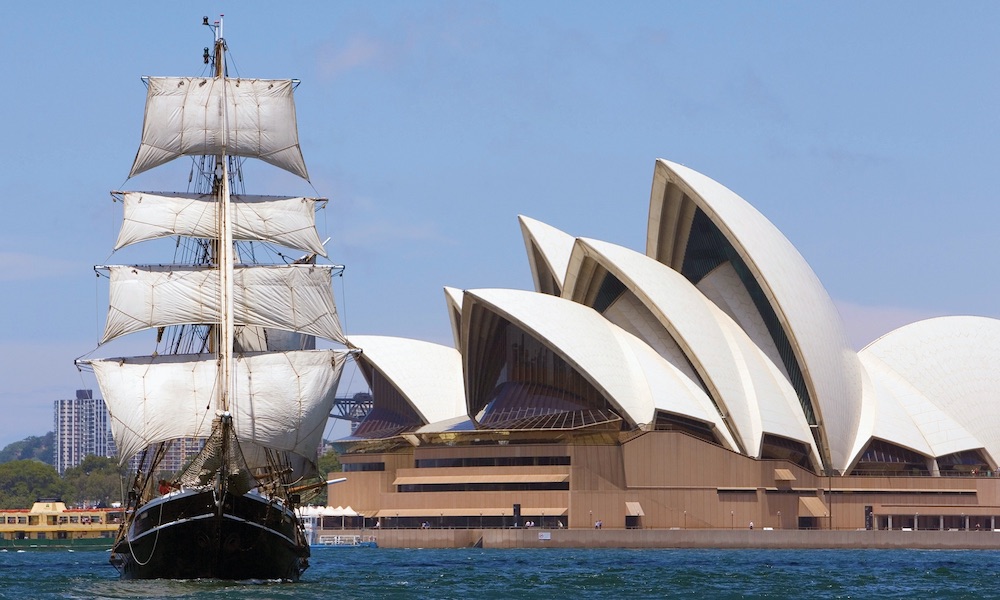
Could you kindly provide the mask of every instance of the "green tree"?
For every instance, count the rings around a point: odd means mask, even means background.
[[[329,473],[342,471],[342,466],[339,460],[339,454],[331,449],[319,457],[317,464],[320,478],[326,480]],[[302,493],[301,499],[304,504],[325,504],[327,500],[327,487],[321,487]]]
[[[328,473],[335,472],[341,472],[343,469],[339,459],[339,454],[335,451],[331,449],[319,457],[318,464],[319,473],[322,478],[326,479]]]
[[[121,487],[122,472],[114,459],[92,455],[87,455],[78,466],[67,469],[64,475],[67,491],[67,500],[72,503],[102,506],[107,506],[116,501],[120,501],[122,496]]]
[[[17,460],[0,464],[0,508],[8,509],[13,508],[30,508],[35,501],[41,498],[62,498],[66,490],[65,482],[61,479],[54,467],[37,460]]]
[[[36,459],[49,464],[54,464],[54,432],[49,432],[43,436],[30,436],[22,440],[9,444],[0,451],[0,464],[16,460]]]

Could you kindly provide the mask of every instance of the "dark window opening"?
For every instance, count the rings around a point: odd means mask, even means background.
[[[473,390],[472,405],[484,407],[476,419],[481,426],[494,429],[571,429],[622,420],[601,393],[578,371],[544,344],[516,326],[496,315],[488,315],[493,324],[487,347],[480,353],[482,368],[472,370],[481,373]]]
[[[343,472],[358,472],[381,471],[385,471],[385,462],[363,462],[361,463],[342,463]]]
[[[569,481],[566,482],[543,482],[529,483],[525,482],[513,483],[465,483],[443,484],[406,484],[397,486],[399,492],[460,492],[483,491],[493,492],[508,491],[569,491]]]
[[[656,415],[655,430],[660,431],[682,431],[700,439],[713,443],[720,444],[714,433],[712,426],[707,423],[678,415],[661,411],[658,411]]]
[[[377,371],[373,369],[368,365],[361,363],[361,367],[372,388],[373,403],[372,408],[354,432],[353,437],[373,439],[385,439],[416,429],[424,424],[419,416],[396,388]]]
[[[603,314],[626,290],[625,285],[616,277],[610,273],[606,273],[601,283],[593,304],[594,309]]]
[[[908,475],[929,475],[926,457],[907,449],[882,440],[874,439],[867,446],[852,473],[854,475],[885,475],[889,474]]]
[[[988,464],[979,450],[967,450],[938,457],[937,462],[941,475],[975,475],[986,474],[989,469]]]
[[[815,467],[810,459],[809,446],[801,442],[770,434],[766,434],[763,438],[762,442],[761,455],[761,459],[776,459],[787,460],[806,469],[814,471]]]
[[[415,461],[416,468],[463,467],[496,467],[519,466],[567,466],[571,465],[569,456],[502,456],[500,457],[467,457],[420,459]]]

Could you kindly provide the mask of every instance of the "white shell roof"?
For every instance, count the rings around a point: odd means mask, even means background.
[[[929,403],[926,398],[879,360],[870,355],[862,355],[861,360],[869,376],[870,385],[865,385],[863,414],[853,454],[855,464],[869,444],[875,437],[909,449],[931,458],[937,454],[906,407],[912,406],[917,413],[936,423],[935,430],[951,421],[947,428],[963,437],[975,447],[980,446],[976,440],[955,423],[940,410]]]
[[[683,350],[686,357],[695,367],[711,394],[727,414],[747,454],[759,457],[763,435],[769,433],[800,441],[810,447],[817,465],[819,458],[812,435],[803,415],[795,392],[779,370],[732,319],[705,297],[681,274],[641,253],[603,241],[580,238],[574,249],[564,291],[566,297],[578,296],[585,290],[576,288],[586,284],[579,279],[579,269],[588,256],[614,275],[637,296]]]
[[[429,342],[405,338],[382,336],[349,336],[349,343],[363,350],[359,360],[365,360],[388,380],[410,404],[426,423],[433,423],[467,415],[462,370],[461,355],[453,348]]]
[[[751,456],[759,456],[763,440],[763,434],[773,434],[802,442],[810,449],[812,461],[817,466],[822,464],[815,440],[802,412],[797,395],[781,369],[771,361],[761,349],[755,345],[742,330],[735,326],[723,329],[730,335],[730,343],[739,350],[733,353],[737,368],[742,374],[751,402],[758,412],[750,414],[754,421],[754,440],[757,445],[751,448]],[[720,313],[716,316],[721,320],[730,318],[720,310],[713,306]]]
[[[700,386],[667,361],[641,340],[628,332],[615,327],[613,330],[621,344],[632,352],[644,372],[644,378],[650,390],[656,409],[713,424],[715,432],[722,444],[731,449],[737,448],[733,435],[726,427],[716,408]]]
[[[862,417],[852,454],[852,468],[856,465],[865,449],[873,439],[878,438],[908,449],[928,457],[934,457],[934,450],[919,428],[905,408],[906,403],[900,401],[900,396],[909,396],[910,400],[921,401],[919,394],[877,359],[860,356],[862,364],[866,371]],[[938,410],[936,417],[940,422],[948,418]]]
[[[852,351],[836,308],[805,260],[767,219],[726,187],[681,165],[658,159],[651,193],[646,255],[610,243],[573,237],[540,222],[520,215],[519,220],[538,292],[500,289],[461,290],[444,288],[457,346],[479,332],[462,331],[475,307],[483,307],[529,332],[586,377],[633,427],[650,426],[658,409],[712,424],[724,445],[758,457],[764,433],[806,442],[817,460],[817,448],[769,334],[735,271],[722,265],[695,287],[678,272],[650,257],[659,256],[676,267],[686,243],[696,206],[705,212],[741,256],[779,318],[808,387],[834,470],[847,471],[872,439],[881,439],[932,458],[966,450],[983,449],[995,466],[1000,453],[1000,330],[1000,320],[980,317],[944,317],[918,322],[890,332],[858,353]],[[363,359],[390,381],[427,424],[419,432],[467,431],[473,428],[471,400],[466,400],[462,354],[452,348],[416,340],[378,336],[350,336],[349,345],[363,349]],[[605,270],[613,274],[633,293],[608,315],[622,322],[621,328],[582,303]],[[728,415],[723,420],[711,399]]]
[[[938,456],[964,450],[982,448],[993,458],[1000,457],[1000,401],[1000,369],[996,358],[1000,355],[1000,320],[984,317],[954,316],[924,320],[894,330],[869,345],[858,354],[874,384],[880,410],[872,427],[872,435],[911,448],[912,432],[891,431],[900,425],[885,422],[907,416],[924,439],[931,455]],[[894,404],[902,409],[901,413],[891,414]]]
[[[673,240],[661,240],[660,235],[687,235],[662,225],[659,221],[666,213],[658,206],[668,183],[676,184],[704,212],[726,237],[743,259],[768,299],[783,327],[795,354],[812,400],[818,423],[823,428],[832,468],[842,471],[847,468],[861,413],[862,391],[861,367],[856,354],[851,347],[838,312],[828,294],[806,261],[773,224],[739,196],[719,183],[682,165],[658,159],[656,163],[647,236],[647,254],[652,254],[660,245],[673,246]]]
[[[536,291],[549,293],[543,280],[548,274],[556,281],[560,289],[550,291],[557,296],[563,287],[568,264],[574,241],[572,236],[542,222],[520,215],[518,219],[520,224]],[[537,254],[541,256],[544,264],[537,264],[537,255],[533,249],[537,250]]]
[[[449,318],[451,325],[455,347],[461,351],[461,316],[463,297],[463,291],[456,288],[445,286],[444,290]]]
[[[430,423],[419,428],[413,433],[420,434],[434,434],[454,432],[461,432],[476,431],[475,423],[466,415],[462,416]]]
[[[751,296],[731,263],[726,263],[718,266],[697,283],[697,289],[733,320],[781,371],[787,381],[789,376],[778,349],[764,321]]]
[[[698,420],[714,424],[721,437],[732,445],[732,440],[709,399],[699,387],[640,341],[605,319],[593,309],[566,299],[545,294],[509,289],[467,290],[464,311],[469,314],[471,303],[481,303],[542,341],[571,365],[608,399],[625,419],[634,427],[652,424],[658,404],[655,396],[671,395],[670,410]],[[469,414],[477,412],[476,407],[469,406]],[[476,332],[466,332],[470,337]]]

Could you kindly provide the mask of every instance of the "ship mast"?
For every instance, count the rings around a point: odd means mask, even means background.
[[[229,217],[230,213],[231,194],[226,150],[229,144],[228,119],[228,101],[224,81],[226,76],[225,67],[225,41],[223,35],[222,14],[219,19],[212,27],[215,35],[214,47],[215,77],[223,82],[221,103],[223,152],[215,157],[215,179],[214,186],[218,201],[218,229],[219,235],[216,255],[220,281],[220,305],[221,320],[218,335],[218,393],[216,407],[218,411],[229,412],[234,390],[233,355],[235,328],[233,317],[234,309],[233,290],[234,262],[233,232]]]
[[[104,395],[121,463],[150,449],[157,455],[145,454],[131,507],[150,496],[149,476],[154,474],[167,442],[188,438],[210,439],[201,455],[177,477],[191,488],[207,489],[216,478],[215,491],[252,490],[255,476],[284,483],[316,477],[316,454],[348,351],[315,349],[311,338],[320,337],[347,345],[337,314],[330,278],[343,267],[311,263],[258,264],[254,257],[241,265],[242,244],[272,244],[326,257],[314,220],[318,197],[243,195],[242,159],[255,158],[309,181],[299,143],[293,96],[296,79],[236,79],[228,86],[227,46],[220,19],[211,24],[207,18],[202,22],[213,31],[213,44],[205,47],[203,74],[192,77],[148,77],[142,136],[129,178],[184,156],[193,159],[187,192],[120,192],[125,211],[116,247],[177,235],[175,262],[165,265],[109,265],[108,315],[101,344],[128,334],[155,328],[170,335],[170,354],[79,360],[93,369]]]

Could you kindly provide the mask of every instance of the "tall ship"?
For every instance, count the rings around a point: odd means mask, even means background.
[[[327,255],[315,226],[315,212],[327,202],[317,197],[252,195],[245,193],[244,164],[267,163],[310,181],[299,144],[293,92],[299,81],[245,78],[229,72],[221,18],[210,25],[214,46],[203,51],[204,74],[197,77],[144,77],[147,93],[141,142],[128,178],[182,157],[192,162],[185,191],[112,191],[125,210],[116,248],[164,237],[176,238],[174,259],[170,264],[97,266],[96,271],[108,277],[109,310],[101,344],[140,331],[155,335],[155,349],[147,356],[79,359],[78,364],[93,370],[107,406],[121,466],[130,465],[122,522],[109,558],[124,578],[298,579],[308,566],[309,542],[296,512],[301,493],[324,485],[317,468],[317,454],[348,352],[330,284],[343,266],[318,264]],[[173,445],[193,440],[204,446],[178,471],[168,472],[162,463]],[[316,349],[316,337],[332,341],[334,349]]]

